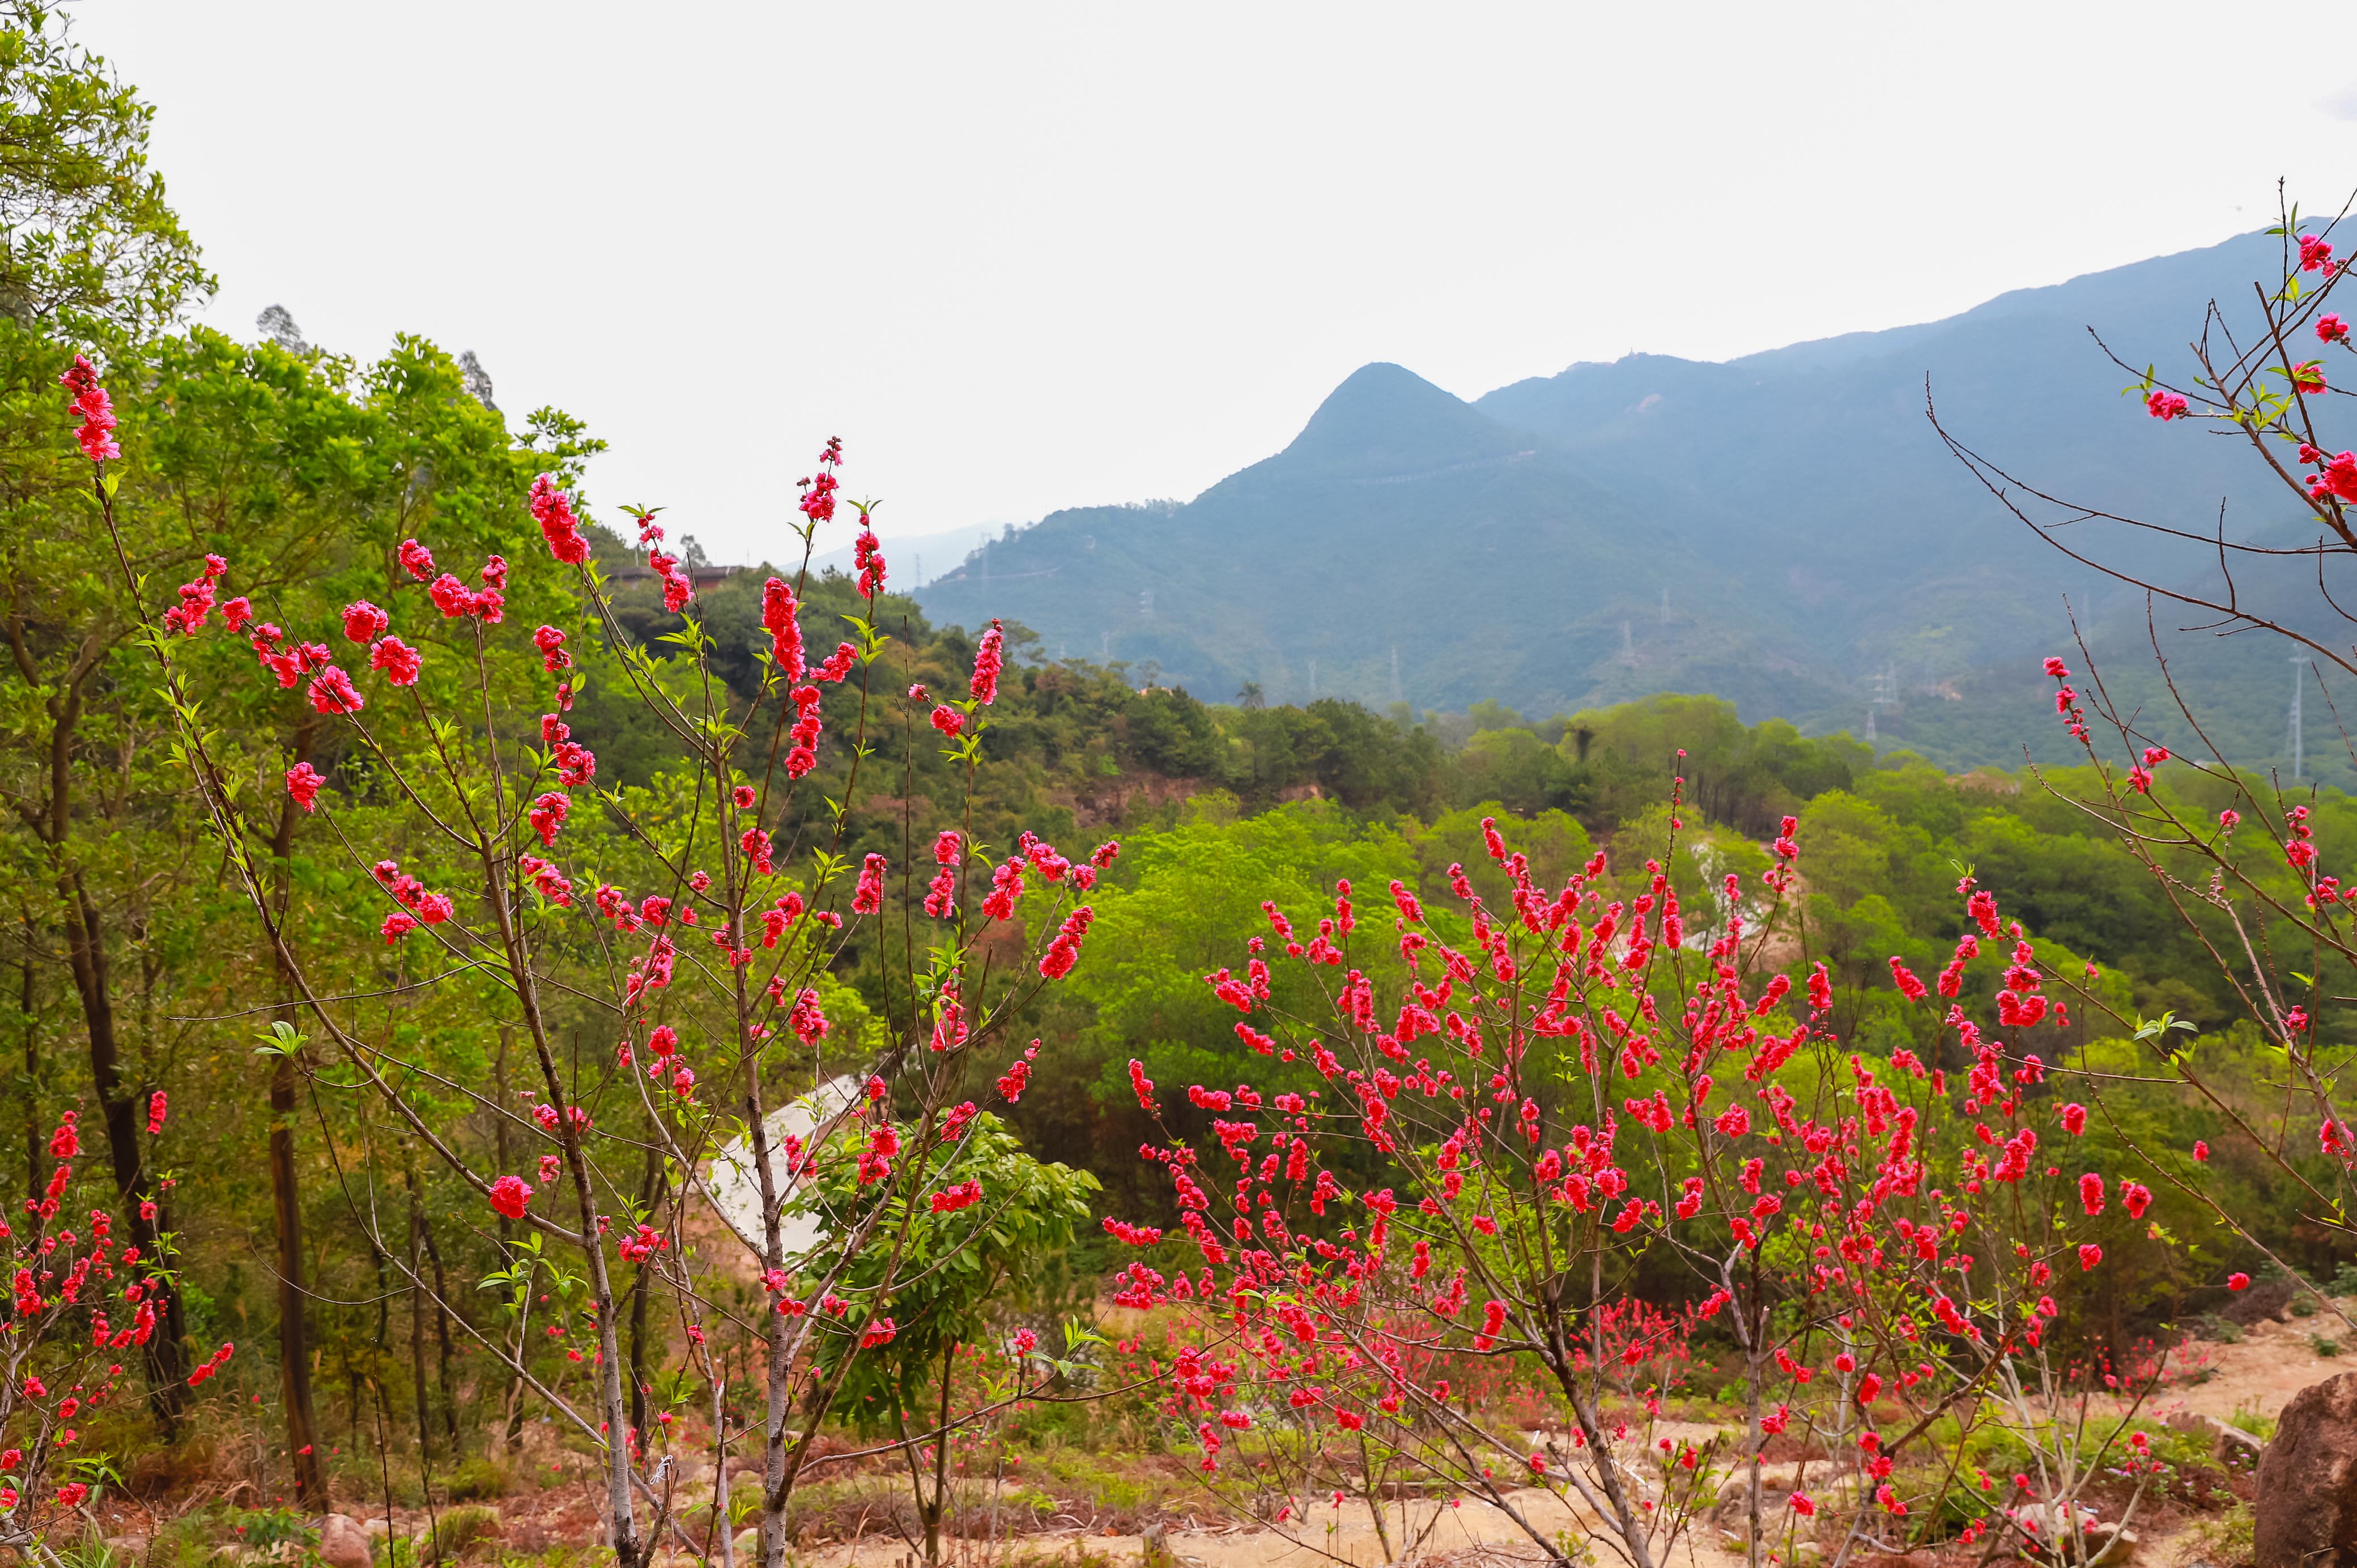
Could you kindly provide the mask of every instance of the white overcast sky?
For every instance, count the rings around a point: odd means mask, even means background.
[[[403,329],[480,354],[511,417],[554,402],[614,444],[589,478],[596,501],[662,504],[721,561],[780,553],[778,524],[824,436],[845,438],[847,491],[883,498],[887,539],[1079,505],[1191,494],[1286,443],[1329,388],[1364,361],[1395,360],[1460,395],[1636,349],[1716,360],[1811,337],[1940,317],[1996,293],[2219,240],[2267,219],[2278,174],[2312,207],[2337,205],[2357,181],[2357,64],[2200,4],[1452,4],[705,5],[80,0],[78,31],[157,105],[155,157],[221,286],[207,321],[245,338],[263,306],[283,302],[313,341],[368,357]]]

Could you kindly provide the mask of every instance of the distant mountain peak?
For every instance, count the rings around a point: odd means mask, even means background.
[[[1329,393],[1278,459],[1286,465],[1369,472],[1405,470],[1501,455],[1531,444],[1526,439],[1452,394],[1397,364],[1375,361],[1355,371]]]

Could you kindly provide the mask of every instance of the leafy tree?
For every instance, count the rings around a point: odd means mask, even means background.
[[[0,6],[0,310],[22,328],[106,344],[135,344],[211,290],[211,279],[199,266],[197,248],[166,201],[162,177],[147,166],[147,139],[154,111],[115,78],[104,60],[72,43],[64,14],[46,0],[9,0]]]
[[[997,1116],[980,1112],[919,1183],[864,1190],[855,1170],[839,1170],[813,1187],[800,1203],[823,1218],[823,1238],[848,1236],[859,1219],[872,1221],[896,1238],[897,1258],[871,1251],[834,1283],[879,1297],[891,1330],[888,1340],[865,1355],[845,1340],[828,1352],[849,1361],[840,1400],[857,1425],[896,1436],[923,1529],[925,1563],[940,1563],[942,1529],[950,1501],[949,1455],[961,1415],[952,1405],[959,1352],[992,1336],[1007,1337],[1052,1257],[1071,1247],[1092,1217],[1099,1183],[1089,1172],[1032,1159]],[[813,1273],[804,1288],[815,1294],[823,1277]],[[917,1129],[909,1129],[903,1142],[920,1143]]]

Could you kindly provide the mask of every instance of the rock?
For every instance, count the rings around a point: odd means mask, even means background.
[[[321,1522],[317,1557],[329,1568],[371,1568],[370,1535],[360,1522],[344,1514],[329,1513]]]
[[[1721,1491],[1712,1516],[1725,1538],[1735,1542],[1731,1550],[1741,1551],[1748,1546],[1751,1528],[1749,1476],[1739,1471]],[[1764,1528],[1772,1534],[1781,1534],[1787,1522],[1782,1516],[1788,1506],[1792,1493],[1788,1483],[1780,1485],[1778,1478],[1762,1472],[1760,1498],[1760,1516]]]
[[[2266,1446],[2258,1466],[2254,1553],[2256,1568],[2357,1568],[2357,1372],[2347,1372],[2301,1390],[2282,1411],[2274,1441]]]
[[[2250,1328],[2264,1321],[2279,1319],[2288,1311],[2296,1288],[2288,1278],[2278,1277],[2261,1281],[2233,1296],[2217,1314],[2220,1317]]]
[[[759,1553],[759,1536],[758,1528],[748,1528],[740,1532],[734,1540],[733,1550],[737,1562],[741,1564],[754,1560]]]
[[[2265,1441],[2255,1434],[2211,1415],[2180,1410],[2168,1417],[2165,1423],[2173,1429],[2210,1436],[2212,1441],[2214,1455],[2221,1464],[2240,1464],[2246,1466],[2255,1463],[2266,1446]]]
[[[2078,1535],[2090,1563],[2099,1563],[2099,1568],[2118,1568],[2132,1558],[2140,1541],[2134,1531],[2100,1519],[2093,1509],[2082,1506],[2078,1509]],[[2055,1542],[2066,1530],[2070,1516],[2065,1510],[2040,1503],[2031,1503],[2008,1511],[2020,1529],[2021,1553],[2032,1561],[2045,1562],[2055,1555]]]

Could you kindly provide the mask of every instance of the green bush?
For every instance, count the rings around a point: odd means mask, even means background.
[[[437,1560],[446,1562],[463,1555],[476,1543],[498,1536],[501,1518],[497,1509],[479,1505],[466,1505],[444,1512],[435,1520],[433,1541],[438,1544]]]
[[[447,1479],[447,1496],[457,1502],[505,1497],[514,1487],[514,1475],[506,1466],[488,1457],[478,1456],[467,1460],[451,1472]]]

